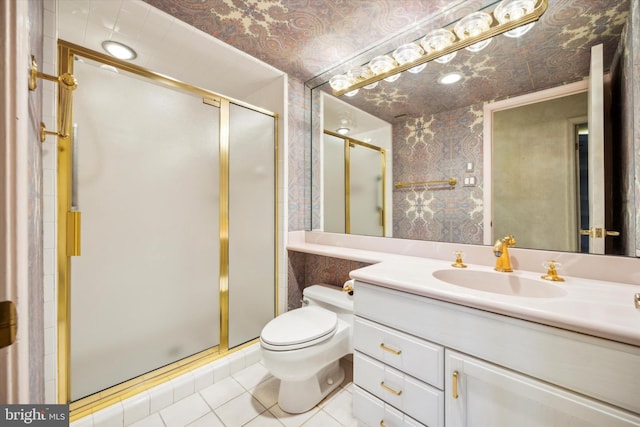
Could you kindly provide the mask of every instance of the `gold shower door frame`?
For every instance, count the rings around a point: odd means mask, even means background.
[[[257,338],[230,350],[229,345],[229,171],[229,111],[231,102],[274,118],[274,246],[274,316],[277,315],[278,287],[278,247],[279,241],[277,192],[279,187],[278,178],[278,114],[235,100],[223,97],[210,91],[181,82],[171,78],[65,41],[58,40],[59,73],[73,73],[74,57],[79,56],[112,66],[171,87],[202,97],[204,103],[220,108],[220,183],[219,214],[220,262],[219,270],[220,310],[220,344],[213,347],[79,400],[71,402],[70,343],[70,285],[71,256],[78,255],[80,250],[80,213],[72,211],[71,201],[72,189],[72,144],[71,137],[66,138],[58,137],[58,187],[57,206],[58,224],[57,228],[58,274],[58,403],[70,403],[70,417],[72,421],[144,391],[221,357],[255,343]],[[59,129],[62,134],[71,135],[70,124],[68,129]],[[59,98],[57,109],[61,112],[61,104]],[[74,123],[71,115],[66,123]],[[81,81],[77,90],[83,90]]]
[[[380,212],[380,220],[382,228],[382,237],[386,236],[386,150],[380,147],[370,144],[366,142],[351,138],[341,134],[324,129],[323,133],[344,140],[344,153],[345,175],[344,179],[345,211],[345,234],[351,234],[350,226],[351,220],[351,196],[350,185],[351,179],[350,175],[351,165],[351,161],[350,148],[357,145],[366,148],[379,152],[381,156],[381,170],[382,178],[381,182],[382,190],[382,209]]]

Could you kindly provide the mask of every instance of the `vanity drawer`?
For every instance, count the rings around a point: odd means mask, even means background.
[[[354,348],[372,357],[428,383],[442,390],[444,386],[444,347],[427,342],[415,337],[361,318],[356,317],[354,325]]]
[[[444,423],[444,396],[443,392],[393,368],[389,367],[374,359],[359,352],[354,352],[354,383],[377,397],[422,423],[430,427],[442,427]]]
[[[359,426],[376,427],[382,426],[387,427],[425,427],[424,425],[406,415],[359,387],[354,385],[353,390],[353,397],[354,417],[360,422]]]

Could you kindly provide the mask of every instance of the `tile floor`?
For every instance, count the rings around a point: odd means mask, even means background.
[[[352,361],[344,358],[341,363],[346,372],[345,380],[336,390],[311,410],[303,414],[289,414],[282,411],[277,404],[277,399],[279,380],[273,377],[261,363],[254,364],[196,393],[191,395],[130,426],[133,427],[266,427],[275,426],[298,427],[343,427],[356,426],[357,422],[352,416]]]

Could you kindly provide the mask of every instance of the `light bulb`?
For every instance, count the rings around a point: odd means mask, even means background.
[[[431,32],[422,39],[420,43],[426,54],[430,54],[444,49],[454,43],[455,39],[455,35],[448,30],[444,29],[439,29]],[[453,52],[451,53],[440,57],[434,60],[443,64],[451,61],[456,56],[457,52]]]
[[[384,74],[394,68],[396,64],[394,60],[390,57],[386,55],[382,55],[374,58],[370,61],[369,66],[372,72],[376,75]]]
[[[330,86],[331,86],[334,91],[340,91],[344,89],[345,89],[351,85],[350,79],[345,75],[337,75],[332,77],[329,81]]]
[[[533,11],[535,7],[535,1],[531,0],[503,0],[496,8],[493,13],[500,24],[507,23],[519,19]],[[532,22],[503,33],[505,36],[515,38],[522,36],[532,28],[535,23]]]
[[[119,59],[128,60],[134,59],[137,57],[137,53],[133,49],[128,46],[118,42],[109,40],[107,40],[102,42],[103,49],[111,55]]]
[[[398,63],[398,64],[402,65],[413,62],[417,60],[422,56],[424,52],[421,47],[414,43],[410,43],[399,46],[393,53],[393,56]],[[413,73],[418,73],[426,67],[426,63],[411,68],[406,71]]]
[[[454,31],[460,40],[464,40],[469,38],[476,37],[487,31],[491,26],[493,19],[489,14],[482,12],[475,12],[461,19],[454,27]],[[477,52],[483,49],[491,42],[492,38],[484,40],[466,47],[466,49],[473,52]]]

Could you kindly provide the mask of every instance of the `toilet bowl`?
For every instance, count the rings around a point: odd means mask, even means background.
[[[321,285],[313,285],[304,289],[303,307],[284,313],[272,320],[263,328],[260,338],[260,349],[263,363],[272,375],[280,380],[278,404],[283,411],[291,413],[302,413],[312,408],[342,383],[345,374],[339,363],[340,358],[353,352],[352,338],[353,324],[353,305],[352,296],[338,288]]]

